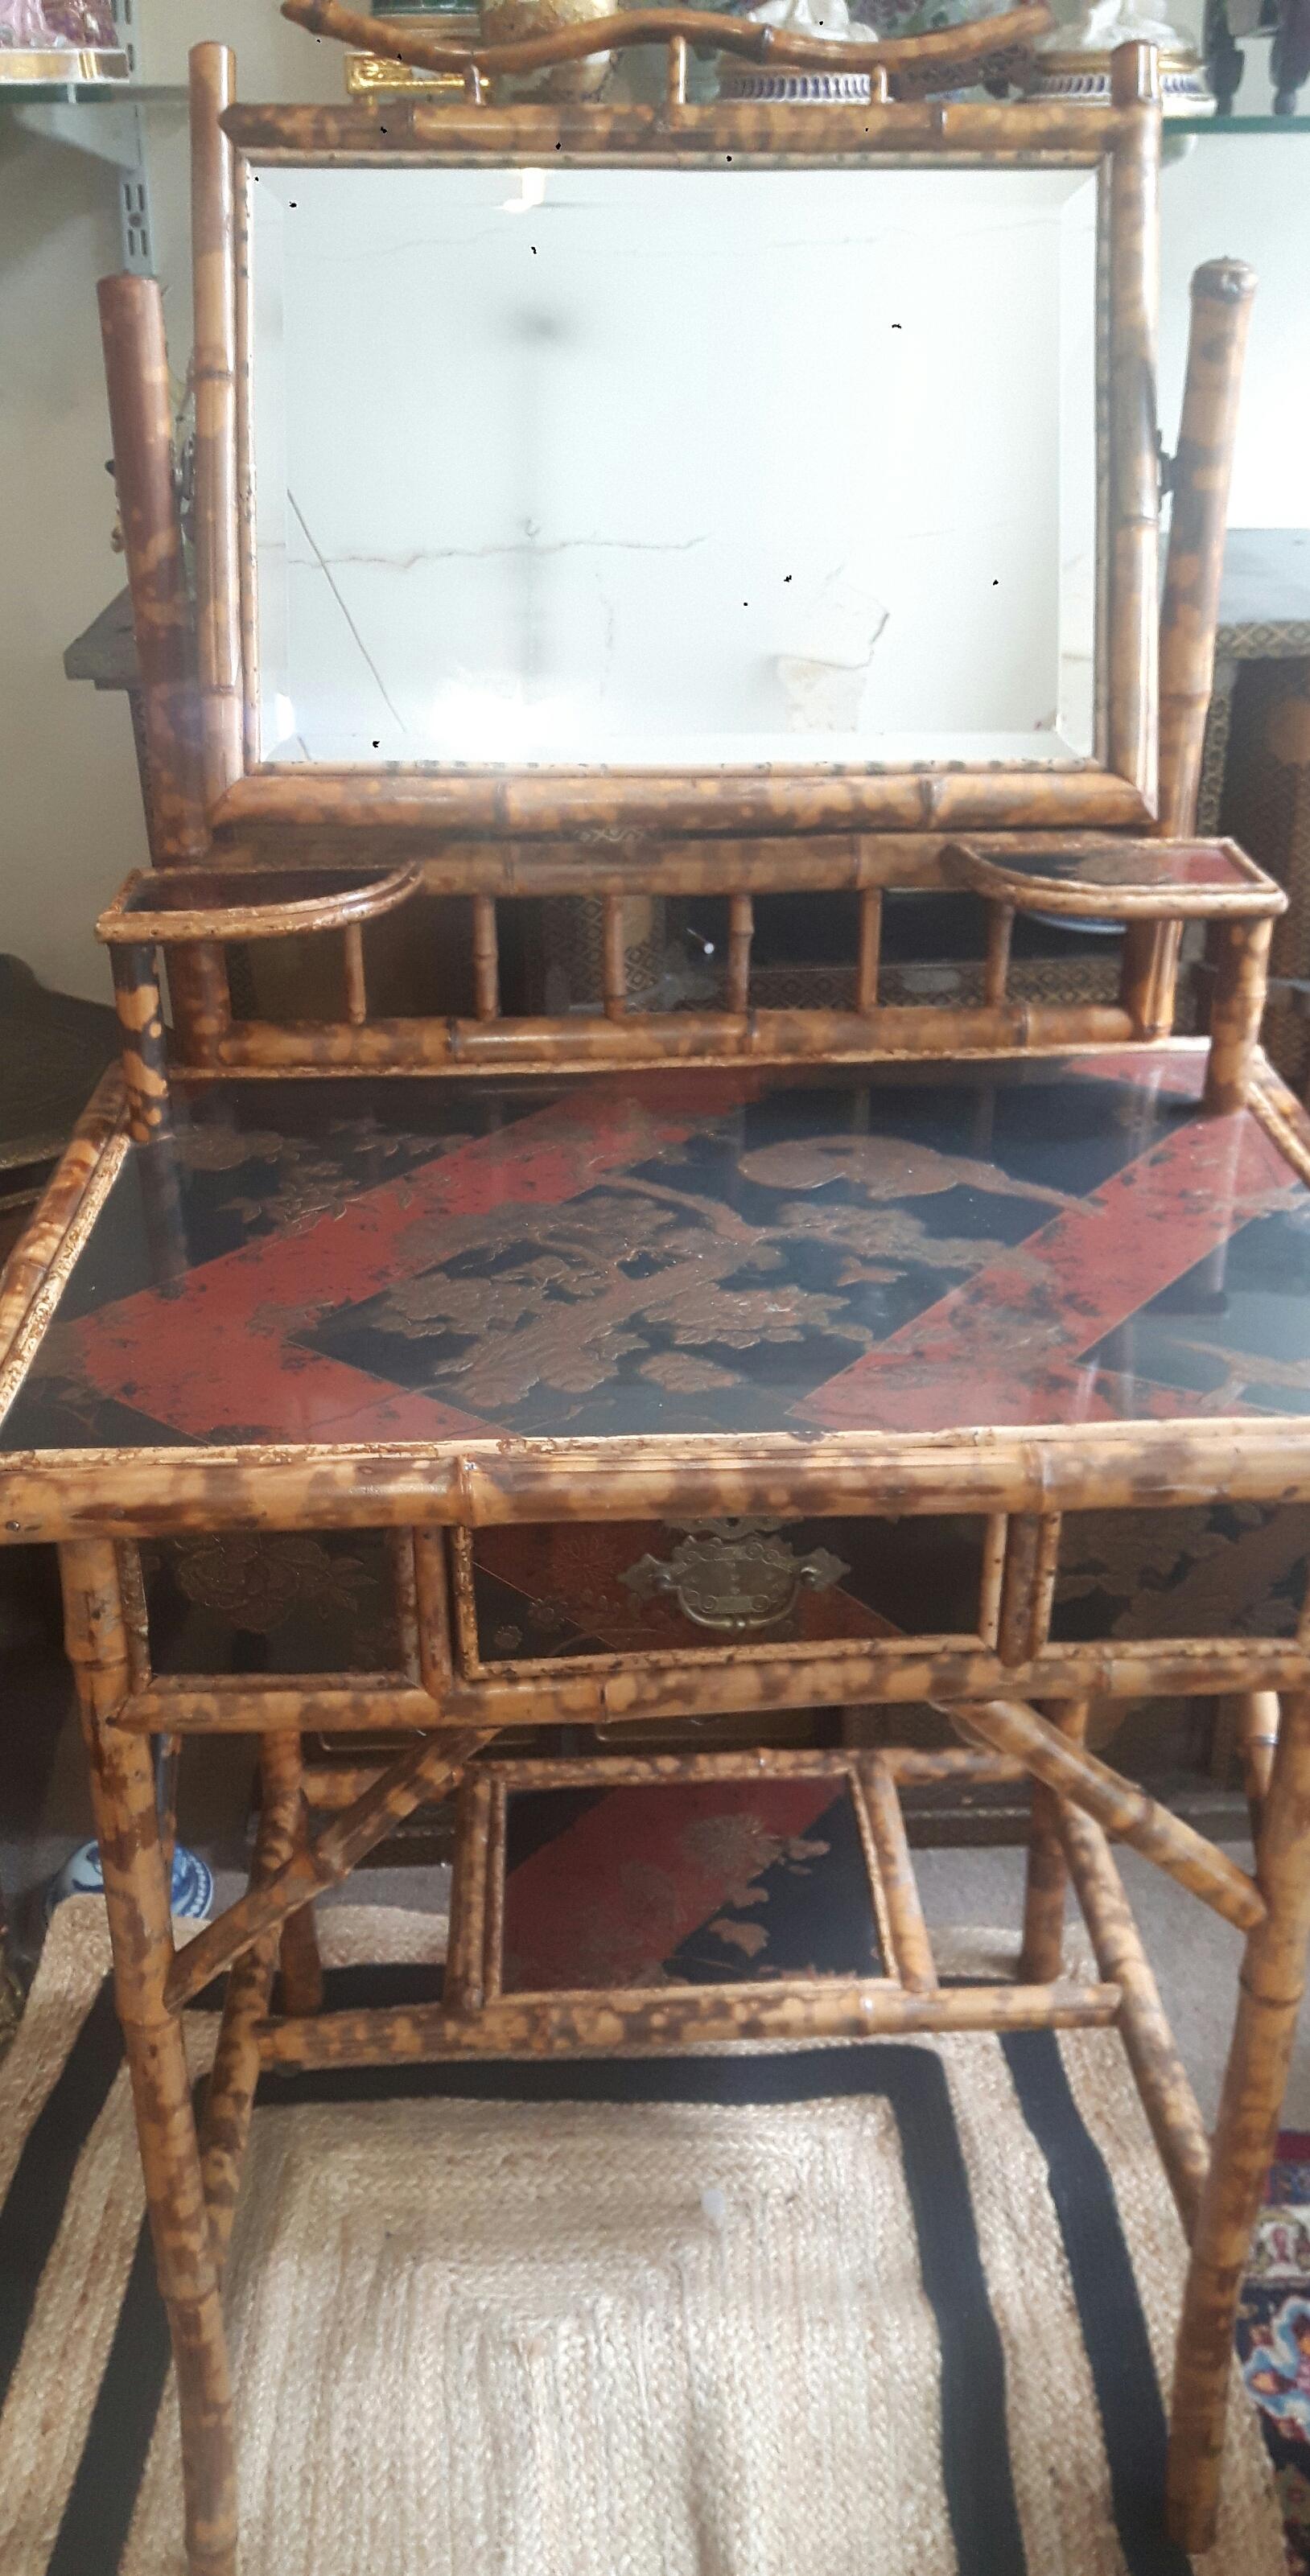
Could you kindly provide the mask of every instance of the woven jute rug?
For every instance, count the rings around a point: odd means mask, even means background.
[[[529,2068],[452,2066],[279,2079],[263,2089],[228,2280],[242,2476],[242,2576],[1182,2576],[1162,2526],[1164,2406],[1183,2257],[1180,2231],[1117,2040],[1090,2031]],[[0,2076],[0,2569],[13,2576],[180,2576],[177,2434],[98,1900],[81,1899],[57,1915],[22,2027]],[[322,1918],[333,2003],[431,1993],[442,1927],[430,1917],[343,1907]],[[1250,2408],[1235,2388],[1220,2545],[1199,2565],[1222,2576],[1281,2576],[1284,2559],[1269,2470]],[[189,2017],[197,2077],[213,2040],[212,2011]]]

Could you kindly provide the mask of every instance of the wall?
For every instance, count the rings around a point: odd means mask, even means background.
[[[50,985],[104,999],[109,985],[90,922],[121,876],[146,855],[125,704],[64,680],[62,650],[122,584],[121,565],[108,549],[114,514],[94,293],[96,278],[119,264],[116,191],[110,166],[23,135],[0,113],[0,487],[5,495],[0,614],[0,946],[24,956]],[[1261,272],[1232,517],[1238,525],[1310,525],[1310,473],[1303,428],[1310,411],[1310,217],[1310,137],[1206,140],[1165,174],[1161,412],[1167,445],[1176,427],[1186,329],[1186,280],[1198,260],[1225,251],[1249,258]],[[274,0],[135,0],[143,76],[153,82],[183,81],[189,44],[216,34],[236,47],[246,94],[337,98],[343,89],[339,49],[315,44],[279,18]],[[179,374],[188,343],[187,143],[181,110],[165,107],[149,112],[156,243]],[[1266,106],[1265,48],[1253,44],[1240,105],[1246,112]]]
[[[115,513],[95,295],[96,280],[121,265],[115,172],[109,164],[27,134],[0,110],[0,490],[5,495],[0,554],[0,947],[24,957],[47,984],[107,1001],[108,968],[92,934],[93,918],[123,876],[147,857],[126,701],[64,679],[63,650],[123,585],[123,567],[110,548]],[[242,84],[250,94],[341,97],[340,48],[317,45],[280,19],[275,0],[135,0],[143,78],[183,83],[189,45],[217,33],[239,50]],[[148,110],[158,266],[165,286],[173,362],[184,375],[189,341],[188,175],[184,106]]]

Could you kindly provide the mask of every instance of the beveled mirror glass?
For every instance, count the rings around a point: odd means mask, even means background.
[[[266,164],[250,172],[251,428],[258,749],[262,763],[604,766],[633,770],[1078,763],[1103,757],[1104,640],[1098,616],[1098,185],[1094,168],[417,167],[377,170]]]

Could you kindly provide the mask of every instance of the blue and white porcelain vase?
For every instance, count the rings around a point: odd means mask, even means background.
[[[179,1845],[174,1850],[171,1896],[171,1909],[174,1917],[189,1921],[206,1921],[211,1913],[215,1887],[211,1871],[197,1854]],[[48,1888],[46,1900],[47,1918],[70,1895],[104,1895],[104,1882],[97,1842],[91,1840],[76,1848]]]

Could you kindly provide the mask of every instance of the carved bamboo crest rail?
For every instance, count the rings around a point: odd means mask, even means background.
[[[639,13],[495,50],[406,33],[404,60],[465,77],[462,104],[409,90],[332,109],[237,104],[230,56],[202,46],[192,69],[197,415],[194,619],[176,510],[159,291],[134,278],[101,288],[115,453],[146,700],[158,858],[102,917],[125,1038],[0,1294],[3,1534],[59,1543],[158,2263],[178,2357],[191,2576],[235,2576],[238,2490],[220,2284],[261,2070],[719,2041],[1111,2026],[1121,2034],[1191,2241],[1169,2472],[1175,2540],[1203,2550],[1216,2529],[1233,2302],[1287,2069],[1310,1907],[1310,1130],[1257,1044],[1276,888],[1229,842],[1195,840],[1191,807],[1249,277],[1229,261],[1200,272],[1162,615],[1156,589],[1156,65],[1142,46],[1119,52],[1109,108],[885,97],[1046,23],[1035,6],[937,40],[840,47],[686,13]],[[524,1792],[763,1778],[831,1781],[865,1858],[876,1944],[850,1974],[580,1991],[522,1990],[504,1937],[508,1815]],[[324,2010],[312,1902],[417,1810],[449,1798],[456,1818],[451,1944],[441,1997],[399,2012]],[[904,1807],[951,1784],[1031,1799],[1022,1958],[1012,1981],[950,1984],[922,1916]],[[1111,1854],[1120,1839],[1221,1916],[1247,1943],[1233,2053],[1213,2155]],[[248,1891],[175,1955],[151,1747],[218,1730],[258,1737],[263,1807]],[[1248,1870],[1095,1752],[1107,1706],[1235,1699],[1259,1856]],[[733,55],[871,72],[867,106],[688,100],[687,51],[707,30]],[[668,55],[660,103],[516,101],[506,82],[640,37]],[[1032,944],[1072,921],[1119,961],[1091,995],[1033,990]],[[180,2015],[219,1972],[229,1975],[216,2066],[196,2129]],[[1183,944],[1209,947],[1215,1005],[1205,1034],[1174,1029]],[[798,902],[835,960],[822,1000],[788,987]],[[323,36],[372,34],[329,0],[290,0],[286,14]],[[1095,1979],[1065,1973],[1070,1883],[1096,1954]],[[1115,1570],[1137,1544],[1150,1573],[1125,1620]],[[1212,1578],[1224,1548],[1262,1567],[1261,1585]],[[944,999],[931,939],[964,965]]]

